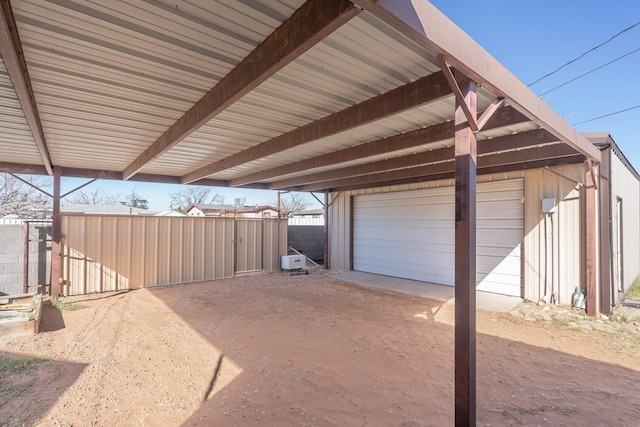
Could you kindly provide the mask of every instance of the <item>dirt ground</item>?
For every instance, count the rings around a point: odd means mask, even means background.
[[[440,426],[453,424],[454,380],[453,306],[424,299],[352,285],[322,274],[295,276],[274,274],[195,284],[71,298],[66,301],[80,305],[75,311],[45,310],[41,332],[35,336],[0,337],[0,357],[7,359],[39,357],[25,370],[4,373],[0,389],[0,425],[99,426],[236,426],[253,425],[280,426]],[[640,426],[640,317],[635,310],[613,319],[590,319],[564,306],[545,310],[533,304],[522,304],[510,313],[477,312],[477,417],[479,425],[543,425]]]

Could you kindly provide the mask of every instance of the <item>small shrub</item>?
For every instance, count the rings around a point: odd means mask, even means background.
[[[0,376],[1,376],[7,373],[16,373],[21,372],[31,367],[41,363],[47,360],[42,358],[36,357],[12,358],[2,355],[0,355]]]
[[[640,279],[639,277],[629,290],[627,294],[628,296],[633,297],[640,297]]]
[[[59,311],[73,311],[78,310],[85,307],[83,305],[69,302],[65,301],[58,299],[60,300],[52,301],[52,307]]]

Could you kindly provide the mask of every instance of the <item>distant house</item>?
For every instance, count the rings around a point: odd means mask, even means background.
[[[188,216],[226,217],[259,218],[277,218],[279,212],[277,207],[267,205],[259,206],[248,206],[240,207],[232,205],[198,204],[192,204],[187,208],[186,212]],[[283,212],[281,216],[286,217],[287,213]]]
[[[317,209],[306,210],[302,211],[293,213],[291,216],[296,217],[319,218],[323,218],[324,216],[324,210],[323,208],[319,208]]]
[[[324,211],[323,207],[318,209],[314,209],[297,212],[289,216],[288,225],[293,226],[301,225],[308,226],[322,226],[325,224]]]
[[[66,204],[61,207],[61,212],[69,214],[82,214],[105,215],[154,215],[156,212],[144,209],[131,207],[124,205],[112,205],[90,204]]]

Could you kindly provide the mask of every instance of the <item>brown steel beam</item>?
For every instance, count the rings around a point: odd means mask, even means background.
[[[445,77],[453,92],[457,102],[457,105],[465,115],[466,122],[473,132],[478,132],[480,129],[477,122],[477,114],[468,107],[465,101],[463,93],[455,78],[451,69],[447,63],[443,55],[438,55],[436,58],[439,65],[442,70]]]
[[[477,122],[479,131],[482,131],[491,118],[498,110],[504,103],[504,98],[499,97],[494,100],[490,105],[481,115]]]
[[[513,106],[524,113],[541,126],[557,136],[559,140],[568,144],[586,157],[598,161],[600,153],[589,141],[554,111],[501,64],[432,4],[427,1],[403,0],[358,0],[358,5],[424,49],[433,56],[444,55],[449,65],[462,72],[497,97],[503,97]]]
[[[16,179],[31,187],[36,190],[49,197],[53,197],[53,195],[42,189],[30,182],[13,173],[8,173]]]
[[[520,164],[510,164],[486,168],[477,168],[477,176],[483,175],[536,169],[548,166],[553,166],[569,164],[577,164],[584,163],[585,159],[582,154],[578,154],[569,157],[532,161]],[[329,187],[327,190],[332,192],[341,191],[346,191],[385,186],[400,185],[422,182],[426,182],[445,179],[453,179],[455,175],[452,169],[451,171],[414,177],[364,183],[360,183],[357,185],[350,185],[350,180],[344,180],[342,186]],[[290,190],[301,191],[301,188],[290,188]]]
[[[401,170],[397,172],[403,174],[402,170],[416,166],[425,165],[448,161],[454,159],[454,147],[448,147],[374,162],[311,174],[273,182],[268,187],[272,189],[288,188],[305,185],[305,192],[315,184],[322,186],[321,181],[334,181],[345,178],[363,175],[373,176],[382,171],[388,171]],[[489,153],[544,144],[556,141],[556,137],[543,130],[536,130],[519,134],[493,138],[478,143],[478,154],[482,154],[480,165],[484,167],[490,167],[497,164],[520,163],[529,161],[533,159],[562,157],[576,153],[574,150],[562,144],[541,147],[533,149],[513,151],[492,155],[483,155]],[[434,170],[444,169],[436,173],[447,172],[452,165],[437,167],[433,164]]]
[[[61,168],[57,167],[54,170],[54,178],[53,205],[52,228],[51,264],[50,283],[50,294],[54,302],[58,298],[60,291],[60,282],[61,278],[60,274],[61,270],[60,256],[62,231],[61,230],[61,212],[60,207],[61,185]]]
[[[10,2],[6,0],[0,0],[0,54],[7,70],[20,103],[45,169],[50,176],[53,172],[51,159],[39,114],[22,47]]]
[[[271,34],[176,122],[158,139],[124,170],[123,175],[124,179],[129,179],[151,161],[166,152],[185,138],[284,67],[358,14],[361,10],[348,0],[309,0]]]
[[[346,186],[355,187],[362,185],[381,183],[397,180],[413,179],[437,176],[454,172],[453,161],[444,162],[362,175],[298,186],[293,186],[286,188],[298,191],[317,191],[328,189],[342,188]],[[555,160],[560,161],[564,158],[574,158],[577,153],[571,148],[563,144],[559,144],[552,146],[547,146],[525,149],[513,152],[502,153],[478,158],[478,168],[483,170],[494,170],[508,166],[514,166],[509,170],[528,169],[527,165],[540,161],[548,163],[535,163],[540,165],[551,164]]]
[[[467,108],[461,108],[460,102],[456,101],[455,122],[456,127],[455,138],[455,425],[460,426],[476,426],[476,243],[476,138],[468,121],[466,110],[470,111],[474,123],[476,116],[476,84],[467,78],[465,82],[461,73],[457,75],[463,97],[462,101]]]
[[[428,127],[355,146],[305,159],[266,170],[242,176],[229,181],[229,186],[233,187],[285,175],[321,167],[329,166],[360,159],[393,152],[453,138],[454,134],[453,121],[436,124]],[[504,107],[496,110],[494,114],[490,115],[483,130],[493,129],[528,121],[526,117],[511,107]]]
[[[395,89],[288,132],[217,161],[183,176],[183,182],[188,183],[221,171],[246,163],[322,138],[337,134],[341,132],[379,120],[428,103],[436,101],[451,94],[451,90],[448,86],[441,72],[437,72],[408,84]]]
[[[40,165],[26,164],[21,164],[4,162],[0,162],[0,172],[13,173],[19,174],[40,175],[47,175],[49,174],[47,170],[44,166]]]

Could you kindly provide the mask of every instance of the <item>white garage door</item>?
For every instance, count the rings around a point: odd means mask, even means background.
[[[359,195],[354,197],[353,246],[353,265],[355,270],[454,286],[454,187],[439,188],[401,192]],[[521,244],[523,237],[523,180],[515,180],[481,183],[477,187],[477,289],[506,295],[521,296]]]

